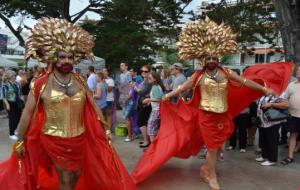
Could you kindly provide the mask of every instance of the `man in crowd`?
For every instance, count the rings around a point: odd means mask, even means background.
[[[89,66],[88,69],[87,74],[88,72],[88,77],[87,82],[89,89],[93,92],[97,91],[96,90],[97,83],[97,79],[94,68],[93,66]]]
[[[184,74],[183,73],[183,65],[180,63],[174,63],[172,66],[172,72],[174,76],[174,78],[173,78],[171,86],[172,90],[175,90],[179,85],[183,84],[186,80],[186,78]],[[171,98],[171,102],[177,102],[178,100],[178,96]]]
[[[129,95],[130,88],[130,84],[132,80],[130,73],[128,70],[128,64],[126,63],[121,63],[120,65],[121,75],[120,73],[119,90],[120,94],[119,99],[120,106],[124,109],[126,105],[127,100]]]
[[[296,78],[298,79],[290,83],[289,84],[285,92],[285,96],[289,102],[289,107],[288,109],[291,116],[288,120],[288,131],[290,132],[289,145],[288,157],[281,161],[282,165],[286,165],[293,162],[294,152],[296,146],[297,140],[297,138],[300,132],[300,67],[298,67],[296,73]]]

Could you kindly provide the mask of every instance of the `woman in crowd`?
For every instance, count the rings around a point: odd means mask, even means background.
[[[170,92],[172,90],[171,87],[172,80],[171,75],[171,71],[169,69],[165,68],[164,67],[161,71],[161,79],[163,84],[165,88],[166,93],[167,92]]]
[[[5,82],[3,86],[3,100],[6,107],[8,113],[9,123],[9,135],[10,139],[15,140],[17,140],[17,136],[15,135],[15,131],[18,125],[24,105],[24,100],[22,95],[21,94],[21,89],[19,85],[16,81],[16,73],[13,71],[9,70],[4,74]]]
[[[148,80],[149,82],[152,86],[150,93],[150,98],[148,98],[144,99],[143,104],[151,104],[151,106],[152,110],[148,121],[147,128],[147,133],[150,138],[150,141],[153,142],[153,141],[156,136],[157,135],[160,123],[160,115],[159,111],[160,107],[160,102],[164,94],[165,89],[163,84],[158,73],[152,71],[148,77]]]
[[[271,166],[276,164],[278,156],[278,148],[279,130],[280,126],[283,122],[287,122],[285,120],[277,121],[269,121],[265,114],[265,110],[271,108],[280,109],[284,109],[288,107],[288,101],[284,99],[273,97],[275,96],[264,96],[259,100],[258,105],[257,114],[260,120],[259,136],[261,145],[261,157],[256,158],[256,161],[261,162],[262,167],[263,166]]]
[[[101,110],[103,114],[104,113],[104,109],[106,106],[107,88],[106,84],[104,80],[104,74],[102,72],[98,72],[97,75],[97,84],[95,93],[93,97],[95,98],[96,102],[96,103],[99,107],[100,111]]]
[[[150,144],[148,135],[147,134],[147,125],[148,121],[151,111],[151,105],[146,104],[142,104],[144,99],[149,97],[151,89],[151,84],[149,84],[148,77],[151,70],[151,66],[149,65],[144,65],[141,69],[141,74],[144,80],[143,81],[140,85],[136,86],[134,86],[135,91],[138,93],[138,125],[142,134],[143,138],[143,142],[141,142],[140,147],[143,148],[147,147]]]

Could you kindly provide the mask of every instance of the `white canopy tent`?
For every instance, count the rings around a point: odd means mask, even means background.
[[[85,70],[90,66],[94,66],[96,72],[97,71],[103,70],[101,69],[105,67],[105,60],[102,58],[95,56],[95,61],[93,64],[90,60],[86,59],[82,60],[79,64],[75,66],[75,70],[78,72],[82,73]]]
[[[0,55],[0,66],[8,68],[13,67],[18,67],[18,66],[17,62],[10,60],[5,58]]]

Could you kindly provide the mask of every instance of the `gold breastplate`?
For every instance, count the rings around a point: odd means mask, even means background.
[[[74,137],[81,135],[84,131],[83,114],[83,108],[86,97],[85,92],[81,91],[77,92],[76,94],[70,97],[61,92],[52,89],[49,97],[43,98],[43,103],[45,111],[46,117],[45,124],[43,128],[43,133],[49,135],[53,136],[57,136],[65,138],[69,138]]]
[[[227,93],[228,79],[226,78],[223,80],[219,82],[209,78],[204,74],[203,75],[199,84],[200,85],[201,95],[200,109],[202,109],[206,111],[217,113],[223,113],[227,111],[228,110],[227,97]]]

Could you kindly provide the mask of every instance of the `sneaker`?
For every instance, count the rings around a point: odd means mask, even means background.
[[[224,157],[224,153],[220,153],[217,160],[223,162],[225,161]]]
[[[246,149],[240,149],[240,153],[245,153],[246,151]]]
[[[18,140],[18,137],[15,135],[11,135],[8,137],[12,140]]]
[[[124,140],[124,142],[130,142],[134,139],[128,137],[128,135]]]
[[[229,146],[228,148],[227,146],[227,150],[233,150],[235,148],[233,146]]]
[[[262,166],[271,166],[276,165],[276,162],[271,162],[267,160],[261,163]]]
[[[266,160],[262,157],[259,157],[255,159],[257,162],[264,162]]]

